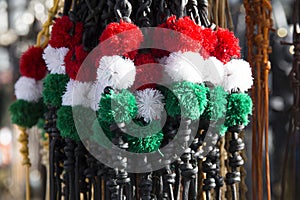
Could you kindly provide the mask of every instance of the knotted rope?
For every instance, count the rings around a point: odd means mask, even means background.
[[[268,199],[271,199],[270,176],[269,158],[268,149],[268,126],[269,120],[268,116],[269,98],[268,77],[271,66],[269,60],[269,54],[271,50],[269,43],[269,33],[272,27],[272,18],[271,20],[272,6],[269,0],[245,0],[244,5],[246,12],[247,35],[248,53],[248,60],[251,66],[254,79],[254,84],[252,88],[253,93],[252,98],[254,106],[253,113],[253,122],[252,155],[252,183],[252,193],[253,199],[259,198],[259,200],[263,198],[263,141],[265,141],[265,162],[267,193]]]

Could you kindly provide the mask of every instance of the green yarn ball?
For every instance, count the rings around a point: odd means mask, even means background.
[[[137,108],[135,96],[133,94],[126,90],[121,90],[120,92],[116,92],[112,90],[111,90],[109,94],[103,94],[99,105],[99,112],[98,110],[99,115],[98,117],[107,122],[115,122],[117,123],[128,122],[137,115],[138,108]]]
[[[156,121],[152,121],[151,123],[145,125],[143,122],[134,120],[136,121],[131,123],[127,124],[126,128],[126,132],[123,137],[124,140],[128,142],[129,146],[128,151],[136,153],[147,153],[159,150],[159,148],[163,139],[162,128],[161,130],[160,122]],[[98,118],[98,120],[95,120],[93,126],[93,135],[89,138],[103,147],[110,148],[112,145],[112,139],[116,135],[110,131],[110,123],[104,121]]]
[[[92,133],[92,129],[93,123],[96,118],[96,115],[92,109],[78,105],[73,107],[69,106],[62,106],[58,109],[57,114],[57,126],[60,131],[61,136],[65,138],[69,138],[77,142],[80,141],[80,137],[79,137],[78,133],[80,133],[81,138],[85,138],[89,137]]]
[[[48,74],[44,80],[44,89],[43,91],[44,103],[48,105],[49,104],[53,106],[57,106],[57,107],[61,106],[62,102],[62,96],[66,90],[66,86],[69,80],[69,78],[67,75],[61,74]]]
[[[189,82],[183,81],[185,82],[180,82],[173,85],[172,90],[167,92],[166,97],[166,103],[165,105],[167,113],[171,116],[176,116],[181,114],[182,117],[187,118],[194,120],[199,118],[200,116],[204,111],[208,101],[207,98],[206,94],[208,90],[203,84],[197,84]]]
[[[222,118],[225,117],[226,113],[227,105],[227,97],[228,93],[220,86],[216,86],[215,88],[209,90],[207,94],[208,102],[207,106],[202,116],[203,119],[210,120],[217,120]]]
[[[131,135],[127,135],[127,140],[129,145],[129,149],[127,149],[131,152],[138,153],[148,153],[153,152],[158,150],[160,146],[163,139],[163,135],[161,126],[159,121],[152,121],[149,125],[145,125],[141,122],[133,123],[135,122],[133,122],[126,127],[127,133],[133,134]]]
[[[252,101],[249,95],[244,93],[233,93],[228,96],[227,113],[226,111],[225,127],[229,127],[237,125],[247,125],[249,122],[248,117],[252,112]]]
[[[16,101],[11,105],[10,106],[9,110],[11,114],[11,117],[12,123],[16,124],[23,127],[30,128],[38,123],[38,120],[43,117],[43,115],[46,109],[43,103],[42,99],[38,102],[37,103],[29,102],[21,99]]]
[[[210,119],[213,120],[217,120],[222,118],[225,117],[227,105],[227,96],[228,94],[222,87],[218,86],[211,90],[210,95],[209,104],[208,102],[210,109]]]
[[[220,134],[222,136],[226,133],[227,129],[227,127],[223,124],[225,119],[227,106],[227,99],[228,93],[220,86],[216,86],[208,91],[207,93],[208,103],[202,116],[201,115],[201,119],[210,120],[210,126],[214,125],[214,130]],[[212,123],[217,123],[213,125]]]
[[[72,106],[62,106],[58,109],[57,114],[57,120],[56,124],[58,129],[59,129],[60,133],[63,138],[69,138],[77,142],[81,140],[80,139],[77,132],[73,118]]]

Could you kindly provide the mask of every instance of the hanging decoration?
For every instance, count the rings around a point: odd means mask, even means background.
[[[222,189],[228,188],[227,193],[231,192],[233,200],[237,198],[238,186],[240,179],[239,168],[245,163],[239,154],[245,148],[239,134],[248,123],[248,118],[252,110],[252,100],[246,92],[252,85],[252,74],[249,64],[241,59],[239,42],[232,32],[224,28],[217,28],[207,20],[205,13],[200,8],[207,9],[207,5],[197,4],[197,1],[180,2],[164,1],[162,5],[155,1],[141,1],[138,8],[132,7],[129,1],[123,0],[107,3],[103,2],[78,0],[80,1],[65,1],[64,13],[55,17],[58,1],[55,1],[56,9],[47,25],[53,24],[49,44],[43,43],[26,53],[21,61],[20,69],[22,76],[16,84],[15,90],[21,106],[11,105],[12,121],[28,128],[35,125],[40,117],[45,120],[45,128],[49,138],[49,165],[50,199],[140,199],[181,199],[186,200],[191,197],[195,199],[203,194],[209,200],[214,193],[220,198]],[[128,174],[128,166],[132,165],[127,157],[122,154],[109,153],[108,149],[117,148],[122,152],[156,154],[166,158],[172,156],[172,149],[165,151],[161,150],[169,144],[185,150],[182,155],[177,155],[176,161],[162,160],[165,167],[159,170],[138,174]],[[226,175],[222,176],[220,172],[220,147],[213,145],[227,135],[231,136],[230,146],[227,150],[229,167]],[[143,49],[143,44],[148,40],[146,32],[140,28],[143,24],[156,26],[162,29],[165,34],[156,37],[159,32],[154,32],[153,42],[169,50],[149,48]],[[108,156],[102,160],[97,160],[89,151],[100,147],[105,147],[101,154]],[[145,159],[138,163],[133,164],[145,169],[150,162]],[[137,12],[142,19],[135,20],[131,12]],[[118,165],[113,168],[105,165],[106,161]],[[155,8],[158,12],[156,16],[148,12]],[[202,153],[208,149],[212,150],[206,156]],[[199,124],[199,130],[194,130],[194,124]],[[123,35],[135,33],[128,38]],[[197,132],[194,139],[191,131]],[[213,141],[204,141],[207,136]],[[174,138],[180,142],[172,144]],[[177,34],[170,36],[170,31]],[[99,48],[92,49],[99,44]],[[84,69],[87,63],[89,68]],[[34,59],[29,58],[34,55]]]
[[[269,121],[268,117],[269,103],[269,87],[268,85],[269,81],[268,77],[271,66],[269,59],[269,54],[271,51],[269,36],[269,34],[272,28],[272,8],[271,1],[266,0],[256,1],[246,0],[248,1],[244,1],[244,6],[246,10],[247,38],[248,54],[247,58],[251,66],[254,79],[254,83],[252,89],[253,93],[252,98],[254,103],[253,116],[253,125],[252,132],[253,130],[252,143],[252,181],[256,184],[252,184],[252,196],[263,200],[263,147],[265,151],[265,177],[267,192],[267,198],[271,200],[271,189],[268,144],[268,127]]]
[[[10,106],[10,110],[12,118],[12,122],[17,125],[21,133],[19,137],[19,141],[22,145],[20,152],[23,156],[23,165],[26,166],[26,200],[30,200],[30,165],[31,165],[29,157],[28,142],[28,134],[26,131],[27,128],[30,128],[38,123],[39,119],[42,118],[45,111],[45,107],[43,103],[42,96],[43,84],[42,80],[45,76],[47,72],[45,62],[42,57],[43,49],[48,42],[49,34],[49,27],[52,23],[52,20],[56,13],[57,13],[59,0],[55,0],[52,7],[49,12],[48,19],[43,26],[43,28],[38,35],[36,45],[28,48],[26,52],[24,52],[20,59],[20,72],[21,76],[15,85],[15,94],[18,100]]]

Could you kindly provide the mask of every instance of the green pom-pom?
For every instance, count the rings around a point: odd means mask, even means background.
[[[132,135],[127,135],[128,145],[129,143],[129,149],[127,149],[131,152],[138,153],[147,153],[157,151],[159,148],[163,139],[163,136],[161,127],[160,122],[156,121],[152,121],[149,125],[145,125],[141,122],[133,123],[135,122],[133,122],[126,127],[127,133],[129,133]]]
[[[229,127],[237,125],[245,125],[249,124],[248,115],[250,115],[252,111],[252,101],[249,95],[244,93],[234,93],[230,95],[229,94],[228,100],[226,116],[225,123],[225,127]]]
[[[62,137],[67,138],[69,138],[77,142],[81,139],[78,134],[79,132],[81,137],[82,138],[90,137],[89,136],[92,132],[92,128],[94,120],[96,119],[96,115],[94,111],[89,108],[88,108],[81,106],[73,106],[75,107],[67,106],[63,106],[58,109],[57,114],[57,126],[60,131]]]
[[[62,96],[63,94],[66,90],[66,84],[68,83],[69,79],[70,78],[66,75],[62,74],[48,74],[46,78],[44,80],[44,86],[43,95],[45,104],[48,104],[59,107],[61,105],[62,101]]]
[[[63,138],[69,138],[77,142],[80,140],[80,139],[77,132],[73,118],[72,106],[63,106],[59,108],[57,112],[57,128],[59,129],[60,133]]]
[[[107,122],[114,122],[118,123],[125,122],[129,122],[132,118],[136,116],[137,112],[138,108],[137,110],[136,100],[133,94],[126,90],[123,90],[118,93],[114,92],[116,91],[111,90],[109,94],[103,94],[101,100],[100,99],[99,113],[99,117],[103,120]]]
[[[217,86],[210,91],[209,103],[208,104],[209,106],[210,120],[217,120],[222,118],[225,117],[226,110],[227,106],[227,93],[222,87],[218,86]]]
[[[11,117],[12,123],[16,124],[23,127],[30,128],[35,125],[37,124],[38,120],[42,117],[45,110],[45,107],[42,100],[36,103],[30,102],[23,100],[20,99],[15,102],[10,106],[9,110],[11,114]]]
[[[199,118],[200,116],[204,111],[207,104],[207,98],[206,94],[208,89],[202,84],[197,84],[189,82],[184,81],[184,82],[177,83],[173,86],[172,90],[167,92],[166,97],[166,109],[168,114],[173,117],[181,114],[182,117],[187,118],[194,120]]]
[[[208,103],[206,108],[202,116],[203,119],[210,120],[217,120],[222,118],[225,117],[227,105],[227,93],[222,87],[218,86],[214,88],[209,90],[207,93]]]

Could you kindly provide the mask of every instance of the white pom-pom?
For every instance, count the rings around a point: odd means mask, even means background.
[[[233,89],[239,88],[242,92],[246,91],[252,87],[253,81],[252,72],[249,63],[241,59],[233,59],[225,65],[225,72],[224,89],[228,91],[230,91]]]
[[[44,49],[43,58],[47,66],[47,67],[51,74],[65,74],[65,64],[64,59],[66,54],[68,53],[69,49],[64,47],[58,48],[54,48],[49,45]]]
[[[165,70],[173,80],[174,81],[187,81],[196,83],[200,83],[203,82],[203,77],[201,72],[199,69],[199,67],[204,65],[204,60],[202,56],[198,53],[192,52],[175,52],[170,54],[168,58],[164,61],[165,63]]]
[[[99,63],[99,67],[97,71],[97,81],[103,85],[107,83],[111,86],[116,89],[126,89],[132,86],[134,82],[136,73],[136,69],[134,65],[133,61],[132,61],[128,59],[123,59],[122,57],[118,56],[106,56],[102,57]]]
[[[88,97],[91,101],[91,109],[94,109],[92,110],[97,111],[99,108],[99,103],[101,99],[101,97],[104,91],[105,87],[110,86],[107,84],[101,84],[98,82],[92,84],[90,92],[89,91]]]
[[[70,79],[70,80],[67,85],[66,91],[62,97],[62,105],[72,106],[81,105],[88,108],[91,107],[91,100],[89,97],[90,90],[92,89],[92,83],[85,82],[81,82],[76,80]]]
[[[154,89],[148,88],[140,91],[136,91],[136,98],[138,109],[138,117],[143,117],[146,122],[152,121],[153,120],[157,120],[161,118],[161,115],[164,109],[164,105],[163,101],[164,97],[161,93],[160,91]]]
[[[69,106],[73,105],[72,104],[72,98],[73,98],[72,94],[75,82],[75,80],[74,79],[70,79],[66,86],[66,90],[62,97],[62,105]]]
[[[212,84],[216,85],[220,85],[223,83],[225,74],[224,70],[224,66],[222,62],[216,58],[214,57],[209,57],[209,58],[205,60],[204,66],[199,66],[199,70],[200,70],[203,76],[203,81],[211,82]]]
[[[23,76],[19,78],[19,79],[15,84],[15,94],[17,99],[22,99],[31,102],[38,102],[42,95],[43,85],[42,81],[36,81],[35,79]]]

